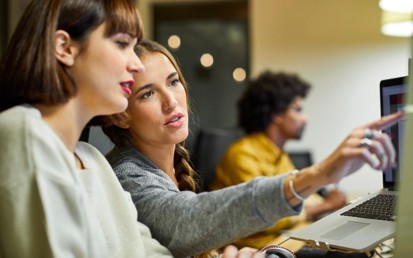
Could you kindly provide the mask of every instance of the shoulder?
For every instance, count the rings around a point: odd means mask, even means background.
[[[16,106],[0,113],[0,137],[4,138],[4,140],[10,139],[10,135],[14,135],[23,133],[26,131],[33,131],[37,125],[43,123],[40,112],[36,109],[32,108],[28,106]]]
[[[106,155],[117,177],[125,189],[128,189],[134,192],[139,186],[141,192],[143,188],[149,187],[152,188],[157,188],[157,187],[171,191],[179,191],[172,180],[171,180],[167,174],[160,169],[150,160],[140,152],[133,148],[128,148],[126,149],[115,149]]]
[[[0,113],[0,141],[1,145],[0,152],[0,195],[9,192],[13,194],[16,190],[29,189],[29,184],[33,179],[35,173],[34,169],[36,165],[34,160],[35,156],[32,146],[38,146],[38,142],[33,142],[33,136],[34,126],[30,126],[31,115],[29,109],[16,106]]]
[[[2,181],[15,180],[15,185],[21,185],[16,184],[17,180],[31,180],[35,177],[71,184],[73,180],[71,171],[72,167],[70,162],[71,155],[62,142],[50,127],[42,119],[40,112],[35,108],[28,106],[17,106],[0,113],[0,140],[2,147],[0,150],[0,168]]]
[[[257,151],[259,151],[261,144],[262,146],[260,134],[249,134],[244,136],[235,142],[230,146],[226,152],[225,158],[229,159],[233,159],[240,155],[250,155],[255,156]]]
[[[34,116],[35,117],[41,117],[41,115],[39,111],[35,108],[29,105],[18,105],[13,107],[12,107],[1,112],[0,115],[0,116],[2,119],[6,117],[10,118],[19,119],[26,117]]]
[[[137,166],[144,168],[156,168],[156,167],[151,160],[150,160],[143,154],[133,147],[114,147],[110,152],[105,155],[106,159],[108,160],[112,167],[117,167],[122,165],[123,164],[134,164]]]
[[[23,160],[33,157],[44,158],[58,155],[55,153],[64,151],[64,147],[62,142],[48,124],[43,120],[39,111],[31,106],[22,105],[20,106],[16,106],[0,113],[0,141],[2,145],[2,151],[15,155]]]
[[[166,174],[161,170],[148,158],[144,154],[140,152],[136,149],[132,147],[126,147],[120,148],[116,147],[106,155],[106,157],[113,169],[115,173],[118,177],[124,177],[135,178],[140,177],[141,180],[144,177],[150,180],[160,177],[164,177]]]

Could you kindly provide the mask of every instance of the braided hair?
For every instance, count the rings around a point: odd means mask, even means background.
[[[190,155],[188,150],[185,146],[185,141],[179,143],[175,145],[174,162],[175,174],[178,184],[179,190],[183,191],[187,190],[196,192],[197,186],[194,176],[195,172],[190,161]],[[103,120],[102,131],[106,134],[116,147],[125,147],[134,146],[133,138],[129,130],[118,127],[116,124],[126,121],[131,117],[125,112],[105,117]],[[163,46],[156,42],[144,39],[135,47],[135,52],[140,57],[146,54],[155,53],[161,53],[167,57],[173,65],[176,70],[187,95],[187,104],[189,102],[188,85],[183,76],[180,68],[176,60],[170,52]],[[218,250],[214,250],[194,256],[194,258],[210,258],[218,256]],[[191,110],[190,105],[188,104],[188,114]]]

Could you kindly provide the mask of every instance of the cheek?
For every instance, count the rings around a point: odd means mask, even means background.
[[[153,120],[155,116],[154,113],[153,109],[151,110],[150,108],[141,106],[134,106],[130,104],[129,103],[128,109],[128,113],[132,121],[131,123],[131,127],[133,127],[136,129],[143,128],[151,124],[151,120]]]
[[[109,49],[111,50],[107,50],[105,55],[101,55],[97,57],[99,59],[97,63],[101,68],[102,69],[104,69],[108,72],[106,73],[117,74],[115,75],[120,74],[124,72],[125,70],[126,64],[126,60],[124,56],[115,49]]]
[[[177,97],[178,101],[183,108],[187,111],[187,96],[185,91],[182,87],[182,91],[179,92]]]

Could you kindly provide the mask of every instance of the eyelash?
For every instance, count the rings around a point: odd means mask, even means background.
[[[155,93],[152,91],[147,91],[149,92],[145,92],[141,97],[142,99],[146,99],[153,95]]]
[[[173,79],[170,84],[173,86],[179,86],[177,85],[181,82],[180,81],[179,79]]]
[[[150,91],[143,93],[140,98],[142,99],[146,99],[153,95],[154,93],[154,91],[150,90]],[[173,79],[170,83],[171,86],[173,87],[177,87],[179,85],[180,81],[179,79]]]
[[[129,42],[123,41],[118,41],[116,42],[121,49],[124,49],[128,47],[129,46]]]

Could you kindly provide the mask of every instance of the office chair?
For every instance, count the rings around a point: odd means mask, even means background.
[[[200,191],[208,191],[208,186],[211,182],[213,178],[215,173],[215,169],[228,147],[236,140],[240,138],[243,134],[242,132],[234,129],[206,128],[202,128],[199,132],[195,141],[193,155],[193,161],[197,174],[199,178],[198,182]]]
[[[306,150],[301,150],[303,151],[287,151],[288,154],[295,167],[298,169],[302,169],[311,166],[313,163],[312,154],[310,151]]]
[[[300,151],[287,151],[288,154],[295,167],[298,169],[302,169],[310,166],[313,165],[313,160],[311,151],[306,150],[302,150]],[[328,194],[328,189],[324,187],[317,191],[317,192],[320,196],[324,197]]]

